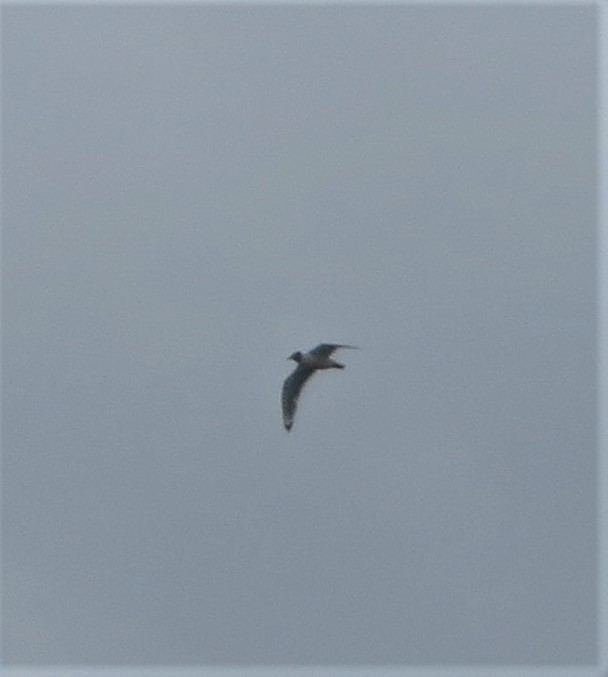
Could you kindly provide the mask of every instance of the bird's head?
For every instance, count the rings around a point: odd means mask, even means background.
[[[302,354],[300,351],[296,351],[286,359],[291,360],[292,360],[299,364],[302,360]]]

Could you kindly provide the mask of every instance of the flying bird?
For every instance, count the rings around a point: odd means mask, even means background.
[[[307,353],[295,352],[287,359],[295,361],[298,366],[285,380],[282,391],[282,400],[283,420],[286,431],[290,431],[293,424],[298,400],[301,390],[308,380],[317,370],[326,369],[344,369],[344,365],[335,361],[330,357],[335,350],[344,348],[353,349],[357,347],[343,344],[320,344]]]

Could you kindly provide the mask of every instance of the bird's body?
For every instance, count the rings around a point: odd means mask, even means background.
[[[344,369],[344,365],[337,362],[330,357],[335,350],[342,348],[353,349],[357,347],[343,344],[320,344],[307,353],[295,352],[288,358],[296,362],[298,366],[285,380],[282,391],[282,405],[284,426],[288,432],[292,427],[296,410],[298,398],[303,387],[308,380],[317,370],[332,369]]]

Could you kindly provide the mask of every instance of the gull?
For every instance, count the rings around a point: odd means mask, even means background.
[[[322,343],[311,350],[307,353],[295,352],[287,359],[295,361],[298,366],[285,380],[282,391],[282,406],[284,427],[289,432],[293,423],[299,396],[303,387],[308,380],[317,370],[326,369],[344,369],[344,365],[337,362],[330,357],[335,350],[344,348],[349,349],[355,349],[357,347],[343,344],[330,344]]]

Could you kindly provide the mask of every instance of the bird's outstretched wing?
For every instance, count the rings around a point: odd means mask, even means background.
[[[328,344],[324,343],[317,346],[313,349],[309,351],[309,355],[321,359],[329,357],[335,350],[342,348],[353,349],[357,349],[357,347],[349,345],[343,344]]]
[[[292,427],[296,410],[298,400],[301,390],[306,382],[315,371],[309,367],[301,364],[285,379],[282,391],[282,400],[283,420],[285,428],[289,431]]]

